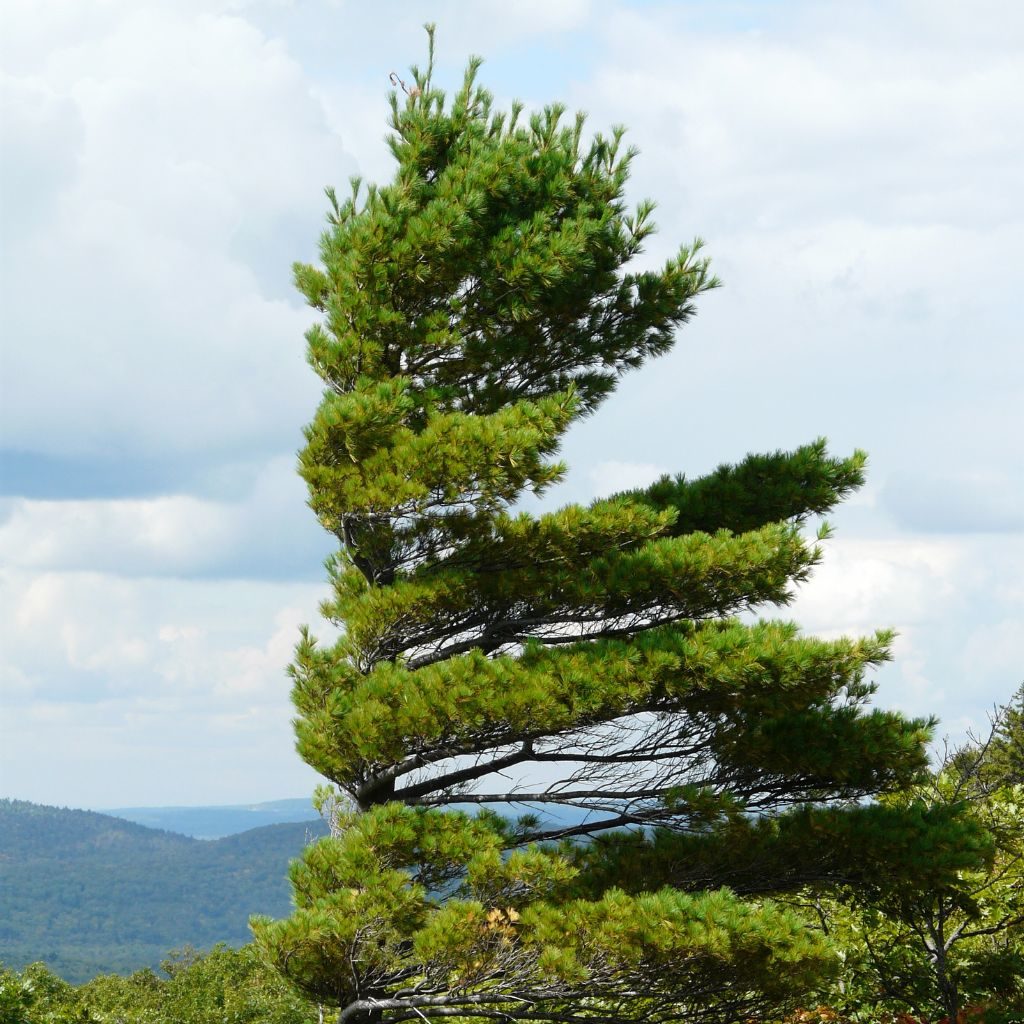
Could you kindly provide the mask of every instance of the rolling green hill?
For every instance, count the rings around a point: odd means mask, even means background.
[[[199,840],[96,813],[0,799],[0,962],[16,968],[41,959],[69,981],[82,982],[100,972],[124,972],[158,964],[170,949],[187,944],[205,948],[222,941],[237,946],[250,940],[246,921],[252,912],[283,916],[289,910],[289,891],[285,875],[289,860],[298,855],[305,843],[326,830],[320,821],[270,825],[215,840]]]

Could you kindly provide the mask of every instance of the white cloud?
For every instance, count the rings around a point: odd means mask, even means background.
[[[1002,676],[1012,688],[1024,681],[1024,603],[1020,603],[1016,617],[982,625],[971,632],[964,649],[960,669],[965,679],[980,677]]]
[[[290,661],[299,633],[299,626],[310,619],[308,611],[301,608],[284,608],[275,615],[274,623],[275,629],[266,643],[258,647],[247,647],[235,650],[229,655],[227,670],[215,686],[216,696],[230,699],[234,704],[239,697],[245,700],[271,697],[277,704],[280,694],[280,680],[283,669]]]
[[[580,28],[592,14],[594,8],[590,0],[562,0],[558,3],[552,3],[547,0],[521,0],[514,5],[498,0],[483,0],[469,7],[454,0],[449,0],[438,13],[444,20],[440,22],[442,32],[453,34],[449,49],[466,49],[481,53],[498,50],[522,39],[560,33]]]
[[[29,685],[40,700],[64,699],[96,701],[113,692],[130,692],[139,696],[183,698],[187,691],[200,690],[212,694],[226,692],[233,680],[250,679],[247,688],[255,693],[254,673],[278,672],[288,661],[299,621],[318,622],[317,601],[324,595],[326,584],[116,577],[94,572],[34,572],[7,568],[0,579],[0,600],[3,612],[0,634],[3,661],[18,670],[22,692]]]
[[[815,571],[811,581],[800,589],[793,608],[796,616],[811,631],[839,634],[889,626],[900,629],[917,624],[924,618],[950,614],[961,596],[956,584],[971,556],[967,547],[945,538],[928,541],[918,539],[878,540],[836,538],[824,544],[824,561]]]
[[[881,220],[930,222],[935,214],[967,224],[999,217],[1014,200],[1009,187],[1022,145],[1018,134],[1005,130],[1022,119],[1018,97],[1024,74],[1014,48],[988,45],[973,51],[961,47],[961,27],[947,24],[944,37],[925,46],[912,44],[930,18],[893,16],[893,5],[862,9],[855,31],[843,31],[837,8],[813,22],[798,9],[766,30],[695,32],[676,12],[663,8],[613,12],[601,23],[610,52],[594,83],[588,83],[589,107],[603,115],[620,113],[643,143],[647,167],[641,175],[673,177],[687,188],[685,208],[699,195],[699,207],[721,206],[726,199],[734,222],[750,226],[752,212],[773,226],[788,226],[841,209]]]
[[[571,99],[588,110],[595,128],[622,121],[641,152],[635,163],[631,195],[655,197],[660,228],[646,259],[659,262],[680,242],[701,233],[726,287],[701,301],[697,322],[683,331],[673,353],[628,379],[605,411],[581,426],[566,448],[591,460],[647,461],[695,474],[754,450],[793,446],[825,433],[839,452],[863,446],[872,456],[872,485],[913,471],[928,475],[997,474],[1024,461],[1016,264],[1024,239],[1024,212],[1016,183],[1024,172],[1024,67],[1019,60],[1020,18],[1005,17],[1005,35],[963,26],[961,17],[945,9],[934,17],[915,4],[859,5],[855,18],[841,5],[794,5],[785,10],[729,6],[717,15],[680,5],[611,9],[597,22],[606,48],[590,80],[576,82]]]
[[[4,148],[4,165],[0,180],[0,199],[4,212],[4,231],[9,239],[20,237],[52,213],[61,190],[74,179],[82,143],[83,127],[77,109],[71,100],[55,93],[42,82],[33,78],[20,79],[0,73],[0,108],[3,124]]]
[[[42,570],[87,570],[131,576],[185,576],[208,575],[284,578],[319,578],[321,561],[335,545],[305,507],[305,488],[289,459],[271,460],[258,474],[250,490],[232,502],[179,495],[142,499],[90,500],[8,500],[6,517],[0,518],[0,557],[7,565]]]
[[[1024,600],[1006,600],[999,593],[1024,573],[1024,540],[1018,538],[954,535],[906,535],[897,540],[848,539],[841,536],[825,543],[825,558],[787,612],[809,632],[824,636],[863,635],[884,627],[898,630],[893,662],[879,671],[879,703],[921,716],[938,713],[942,722],[939,733],[984,729],[985,716],[994,704],[1007,700],[1024,675],[1024,657],[1019,638],[1024,635]],[[995,624],[989,621],[993,615],[1004,617]]]
[[[33,60],[9,82],[21,123],[38,126],[24,166],[66,166],[50,188],[35,191],[37,228],[32,235],[7,242],[4,279],[8,349],[5,368],[20,384],[5,397],[5,444],[28,450],[62,454],[122,451],[128,457],[187,452],[200,460],[225,450],[281,451],[296,447],[299,427],[315,402],[316,387],[301,358],[303,331],[312,319],[290,296],[290,263],[313,255],[322,220],[322,186],[346,177],[352,166],[301,68],[280,41],[268,40],[241,18],[168,4],[120,5],[118,18],[100,19],[72,41],[58,29],[48,43],[37,39]],[[65,145],[73,145],[76,157],[49,158]]]
[[[0,579],[0,683],[4,713],[0,771],[5,792],[22,798],[82,805],[104,805],[96,794],[109,794],[115,803],[212,802],[294,795],[311,789],[313,775],[294,755],[288,680],[285,673],[301,622],[318,622],[316,607],[324,586],[115,578],[93,573],[51,573],[42,576],[8,569]]]

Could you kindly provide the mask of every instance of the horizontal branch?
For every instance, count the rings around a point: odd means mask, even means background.
[[[410,803],[427,794],[480,778],[500,770],[532,759],[532,742],[526,741],[521,749],[513,753],[448,773],[444,775],[402,788],[394,793],[393,799]]]

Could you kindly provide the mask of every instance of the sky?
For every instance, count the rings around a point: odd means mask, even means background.
[[[329,539],[306,506],[294,459],[320,390],[304,359],[303,333],[315,318],[290,285],[291,262],[314,260],[326,209],[323,187],[391,176],[386,136],[388,73],[425,60],[424,21],[438,23],[437,82],[455,88],[470,53],[485,57],[482,78],[500,104],[562,102],[587,112],[593,130],[624,123],[639,150],[629,195],[656,200],[659,231],[642,259],[655,264],[699,234],[724,287],[706,296],[671,354],[626,377],[599,413],[573,428],[562,451],[572,470],[550,502],[583,501],[675,471],[696,476],[752,452],[794,447],[824,434],[835,452],[869,451],[869,484],[834,515],[824,563],[786,614],[821,636],[897,628],[896,661],[877,672],[878,705],[941,718],[940,735],[983,729],[989,712],[1024,680],[1024,375],[1021,284],[1024,219],[1024,7],[1013,1],[626,2],[622,0],[397,0],[377,5],[337,0],[6,0],[0,19],[0,231],[0,796],[82,808],[250,802],[307,795],[319,779],[293,752],[286,668],[301,622],[318,629]]]

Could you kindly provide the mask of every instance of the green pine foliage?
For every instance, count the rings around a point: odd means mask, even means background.
[[[321,318],[307,333],[309,361],[326,386],[299,460],[314,512],[339,541],[323,611],[342,631],[330,645],[303,633],[292,669],[299,753],[334,785],[335,829],[292,866],[295,912],[287,920],[254,919],[256,942],[293,985],[353,1023],[447,1017],[574,1021],[733,1021],[787,1005],[834,963],[824,939],[770,897],[807,883],[876,885],[890,861],[898,878],[938,850],[931,873],[939,885],[985,854],[956,816],[858,807],[861,801],[917,781],[933,723],[869,709],[870,672],[889,657],[890,634],[830,641],[803,636],[792,623],[743,615],[758,606],[784,606],[822,555],[803,527],[863,483],[865,456],[833,457],[820,440],[792,452],[753,456],[701,479],[665,478],[649,488],[536,515],[515,510],[523,495],[546,493],[566,472],[555,456],[568,428],[600,407],[623,373],[667,351],[715,281],[696,241],[654,270],[629,269],[653,230],[650,202],[630,210],[623,196],[634,154],[619,131],[591,137],[559,107],[500,113],[476,80],[477,60],[450,101],[433,82],[432,62],[392,104],[393,181],[331,198],[320,267],[296,266],[296,283]]]

